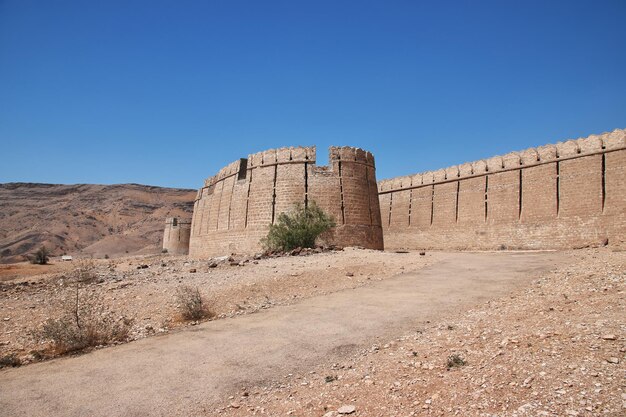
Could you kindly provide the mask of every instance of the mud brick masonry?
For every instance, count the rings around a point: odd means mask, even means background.
[[[626,130],[616,130],[610,133],[538,147],[435,171],[380,181],[378,186],[385,243],[385,248],[482,249],[528,249],[569,248],[602,243],[607,239],[610,244],[623,246],[626,238]]]
[[[166,223],[163,240],[163,249],[167,251],[167,253],[178,255],[188,254],[191,228],[191,220],[178,219],[177,217],[166,218]]]
[[[297,147],[276,149],[254,154],[234,162],[222,169],[213,177],[207,179],[203,187],[199,190],[195,201],[190,240],[190,255],[195,257],[257,252],[261,250],[260,239],[267,234],[269,224],[276,221],[279,214],[289,210],[298,203],[306,206],[313,200],[325,211],[334,217],[337,225],[332,232],[332,243],[343,246],[361,246],[374,249],[384,249],[373,154],[360,149],[347,147],[330,147],[329,166],[316,166],[316,147]]]
[[[261,251],[260,242],[280,213],[288,210],[298,203],[305,205],[312,200],[336,219],[337,226],[333,231],[332,242],[341,246],[359,246],[376,249],[561,249],[608,243],[619,247],[626,247],[626,129],[539,147],[429,172],[376,181],[374,159],[371,153],[357,148],[331,146],[328,166],[315,166],[316,147],[284,148],[257,153],[228,165],[206,181],[196,197],[189,241],[189,255],[197,257]]]

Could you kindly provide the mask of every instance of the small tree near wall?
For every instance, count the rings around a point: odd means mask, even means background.
[[[286,251],[298,248],[310,248],[315,246],[316,239],[323,233],[335,226],[335,222],[333,218],[324,212],[315,202],[311,201],[306,208],[300,204],[296,205],[290,212],[280,214],[276,223],[270,225],[268,235],[261,242],[265,249],[272,251]]]

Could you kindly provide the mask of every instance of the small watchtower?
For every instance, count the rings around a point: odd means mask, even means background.
[[[163,250],[170,254],[177,255],[185,255],[189,253],[189,246],[191,227],[191,219],[180,219],[176,217],[171,217],[166,219],[163,240]]]

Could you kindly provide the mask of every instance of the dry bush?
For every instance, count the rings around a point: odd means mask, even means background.
[[[21,361],[17,356],[15,353],[12,353],[7,355],[0,357],[0,368],[7,367],[18,367],[22,365]]]
[[[464,358],[460,355],[455,353],[455,354],[450,355],[447,359],[447,368],[450,369],[456,367],[460,367],[466,365],[466,362]]]
[[[61,305],[61,312],[57,317],[48,319],[39,331],[35,332],[34,336],[40,342],[50,342],[55,353],[61,354],[85,349],[91,347],[126,341],[128,338],[132,323],[130,319],[122,318],[116,319],[114,314],[107,307],[100,296],[93,292],[80,288],[80,282],[76,276],[74,281],[66,293]]]
[[[212,317],[214,315],[206,305],[197,287],[195,288],[188,286],[182,286],[177,289],[176,295],[177,305],[182,319],[187,320],[199,320]]]
[[[72,272],[71,279],[80,283],[92,283],[98,280],[99,276],[98,275],[94,261],[89,259],[90,260],[82,260],[77,263]]]

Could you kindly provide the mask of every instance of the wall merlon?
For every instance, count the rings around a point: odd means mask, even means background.
[[[418,174],[414,174],[410,176],[411,180],[411,185],[414,186],[418,186],[422,184],[423,184],[423,174],[419,173]]]
[[[520,152],[520,156],[522,164],[523,165],[531,165],[536,164],[539,160],[540,162],[540,155],[537,149],[535,148],[531,148]]]
[[[565,142],[560,142],[556,144],[557,150],[557,154],[559,158],[569,157],[577,155],[581,153],[581,151],[577,141],[573,140],[569,140]]]
[[[610,150],[622,148],[626,147],[626,130],[622,129],[617,129],[612,132],[603,134],[602,137],[605,149]]]
[[[504,169],[504,165],[503,158],[500,156],[495,156],[486,160],[487,168],[488,173],[492,173],[500,171]]]
[[[484,160],[479,160],[471,163],[473,171],[473,175],[478,175],[483,174],[487,172],[487,162]]]
[[[549,144],[550,145],[545,145],[537,147],[536,149],[539,154],[539,161],[537,162],[543,162],[552,161],[557,159],[557,149],[555,145]]]
[[[593,135],[586,138],[582,138],[577,140],[578,145],[580,148],[582,153],[586,154],[598,152],[602,151],[603,141],[599,135]]]
[[[276,149],[276,163],[288,163],[288,162],[292,161],[292,148],[278,148],[280,149]]]
[[[445,168],[445,179],[449,180],[453,179],[461,177],[460,176],[460,171],[459,166],[453,166],[451,167]]]
[[[276,149],[273,149],[265,151],[262,154],[262,165],[266,166],[267,165],[273,165],[277,163],[277,151]]]
[[[517,168],[520,167],[521,163],[521,157],[519,152],[512,152],[502,156],[503,164],[505,169]]]

